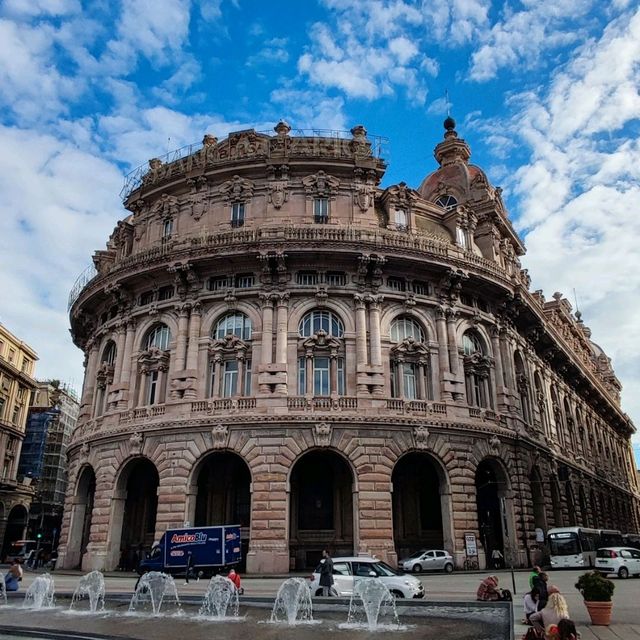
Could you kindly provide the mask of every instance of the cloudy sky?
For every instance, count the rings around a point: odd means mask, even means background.
[[[0,8],[0,322],[38,350],[37,377],[59,377],[79,389],[82,381],[82,354],[70,343],[66,302],[73,283],[124,213],[119,196],[124,174],[158,154],[201,140],[205,132],[219,136],[242,128],[270,129],[281,117],[297,128],[348,129],[358,122],[390,140],[383,154],[390,164],[383,186],[403,180],[415,187],[435,166],[431,151],[442,136],[447,90],[459,133],[471,144],[474,162],[485,168],[493,184],[502,186],[510,215],[529,248],[523,263],[548,298],[557,290],[577,301],[594,339],[607,351],[624,386],[623,407],[640,426],[640,144],[640,8],[631,0],[529,0],[504,3],[483,0],[307,0],[303,2],[243,0],[90,0],[2,0]]]

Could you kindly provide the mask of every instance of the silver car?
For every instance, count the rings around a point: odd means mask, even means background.
[[[403,571],[418,573],[424,571],[444,571],[450,574],[454,568],[454,558],[445,550],[421,550],[408,558],[400,561],[399,566]]]

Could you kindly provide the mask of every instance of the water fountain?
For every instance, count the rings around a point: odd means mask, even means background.
[[[313,622],[311,594],[306,581],[302,578],[289,578],[283,582],[278,590],[271,617],[271,622],[277,622],[286,621],[290,626],[299,622]]]
[[[200,609],[199,614],[203,616],[208,616],[221,619],[226,617],[229,610],[230,617],[237,618],[239,609],[239,596],[237,587],[229,578],[221,576],[214,576],[210,581],[206,591],[203,603]]]
[[[4,578],[0,573],[0,604],[7,604],[7,600],[6,587],[4,579]]]
[[[174,608],[175,612],[181,612],[181,607],[178,596],[177,589],[173,577],[165,573],[157,572],[150,572],[141,576],[129,606],[129,612],[149,612],[150,609],[154,614],[159,614],[164,604]]]
[[[384,626],[399,626],[399,621],[395,605],[395,599],[383,582],[376,578],[364,578],[356,580],[350,602],[347,625],[352,626],[363,626],[366,620],[366,625],[371,630]]]
[[[93,571],[81,577],[77,587],[74,592],[70,606],[70,610],[78,609],[81,602],[87,598],[89,603],[89,611],[93,613],[104,610],[105,586],[104,577],[102,573],[98,571]]]
[[[55,606],[54,591],[55,587],[53,578],[47,573],[36,577],[32,584],[28,588],[26,592],[23,607],[26,608],[36,609],[51,608]]]

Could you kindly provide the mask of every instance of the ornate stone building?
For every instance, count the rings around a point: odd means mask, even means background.
[[[11,543],[24,537],[27,529],[29,511],[33,495],[30,478],[24,479],[18,475],[18,464],[25,433],[25,428],[31,395],[36,386],[34,375],[35,363],[38,358],[34,350],[0,324],[0,562],[11,549]]]
[[[247,571],[269,573],[313,565],[326,545],[336,554],[368,552],[391,561],[422,546],[445,546],[462,564],[465,532],[475,532],[484,555],[499,547],[516,565],[528,563],[536,544],[535,529],[576,523],[638,531],[638,487],[630,445],[634,427],[619,405],[620,385],[604,352],[590,340],[590,332],[559,292],[550,299],[529,290],[529,277],[518,261],[525,248],[509,221],[499,191],[470,160],[470,148],[447,119],[445,138],[434,149],[439,167],[415,190],[403,183],[379,187],[386,166],[379,153],[380,142],[358,125],[346,136],[292,135],[287,123],[278,123],[275,136],[245,130],[220,141],[207,134],[202,145],[156,160],[129,177],[123,196],[129,215],[117,225],[105,249],[94,254],[95,272],[82,277],[70,298],[73,340],[87,355],[79,424],[70,447],[69,485],[60,553],[64,567],[113,568],[126,548],[151,544],[169,526],[240,523],[244,530]]]

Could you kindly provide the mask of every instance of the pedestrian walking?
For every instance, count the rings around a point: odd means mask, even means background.
[[[529,576],[529,584],[530,590],[534,588],[534,582],[541,572],[541,570],[540,566],[536,565],[532,566],[532,571]]]
[[[545,572],[540,572],[538,576],[533,579],[533,585],[538,589],[539,593],[538,607],[538,611],[542,610],[546,605],[548,600],[549,594],[547,583],[548,583],[548,576]]]
[[[328,550],[324,549],[322,553],[323,558],[320,571],[320,585],[324,591],[322,595],[326,597],[331,595],[331,588],[334,584],[333,573],[333,561],[330,556]]]
[[[193,571],[193,555],[191,551],[187,551],[187,560],[185,574],[185,581],[184,585],[189,584],[189,578]]]

